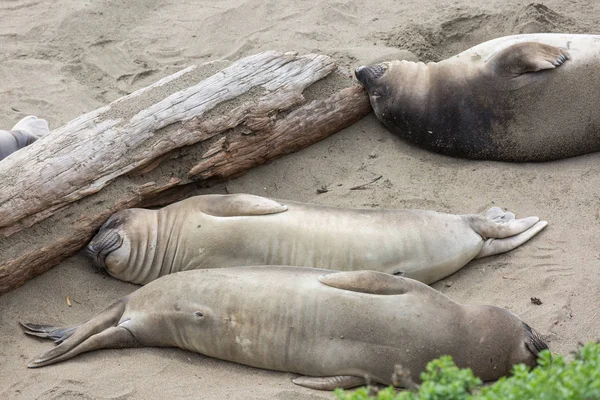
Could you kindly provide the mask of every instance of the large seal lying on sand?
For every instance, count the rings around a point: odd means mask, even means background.
[[[495,207],[484,215],[456,215],[417,210],[373,210],[343,209],[285,201],[285,205],[275,200],[247,194],[196,196],[158,210],[130,209],[117,212],[103,225],[87,247],[88,253],[97,265],[105,268],[113,277],[134,283],[145,284],[166,274],[193,269],[247,265],[287,265],[346,270],[375,270],[416,279],[425,283],[432,283],[453,273],[473,259],[509,251],[527,241],[548,224],[535,217],[520,219]]]
[[[459,367],[468,367],[484,381],[494,380],[509,373],[512,365],[520,362],[534,367],[539,351],[548,348],[539,335],[514,314],[498,307],[459,304],[426,285],[413,280],[372,271],[342,272],[296,267],[260,266],[187,271],[163,277],[121,299],[85,323],[68,329],[24,323],[26,333],[55,340],[59,345],[34,359],[28,367],[39,367],[66,360],[84,352],[105,348],[152,346],[161,347],[178,347],[213,357],[259,368],[292,372],[305,375],[294,380],[296,384],[317,389],[331,390],[338,386],[346,388],[364,384],[366,377],[386,385],[390,384],[395,364],[400,364],[411,371],[415,381],[429,360],[444,355],[451,355]]]
[[[395,61],[357,68],[355,72],[357,78],[368,91],[375,114],[387,128],[399,136],[423,148],[448,155],[467,158],[524,162],[553,160],[600,150],[600,36],[560,34],[526,34],[499,38],[483,43],[441,62],[428,64],[405,61]]]
[[[38,118],[34,116],[27,116],[21,120],[9,131],[0,130],[0,160],[1,160],[16,151],[31,144],[41,137],[49,133],[48,124],[46,120]]]

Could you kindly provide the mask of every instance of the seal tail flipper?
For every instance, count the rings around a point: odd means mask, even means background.
[[[135,347],[137,343],[134,337],[129,330],[121,327],[114,327],[114,326],[92,335],[76,345],[69,346],[69,339],[53,349],[42,354],[28,364],[28,368],[36,368],[56,363],[73,357],[82,353],[100,349],[111,348],[116,348]]]
[[[27,116],[20,120],[12,129],[14,131],[20,131],[28,133],[38,138],[39,138],[49,133],[49,128],[48,123],[46,120],[38,118],[35,116]]]
[[[536,235],[547,226],[547,221],[539,221],[530,228],[521,233],[511,237],[500,239],[487,239],[479,254],[475,257],[476,259],[507,252],[512,250],[526,242]]]
[[[325,390],[329,391],[334,390],[337,388],[348,389],[358,386],[364,385],[366,382],[365,378],[354,376],[342,376],[320,377],[314,377],[302,376],[291,380],[294,384],[316,390]]]
[[[563,64],[566,60],[570,59],[569,53],[564,49],[558,47],[536,42],[525,42],[512,45],[503,50],[491,57],[488,63],[498,74],[506,76],[518,76],[530,72],[535,72],[548,69],[553,69]]]
[[[471,219],[471,228],[485,239],[493,238],[500,239],[517,235],[529,229],[539,221],[539,217],[529,217],[521,219],[515,219],[512,213],[503,211],[497,207],[493,207],[483,215],[470,215],[467,217]]]
[[[20,323],[24,329],[24,333],[30,335],[53,340],[56,344],[60,344],[74,333],[78,326],[66,328],[62,327],[58,327],[47,325],[40,325],[28,323]]]
[[[131,347],[135,345],[135,339],[130,332],[123,328],[116,327],[125,309],[125,300],[121,299],[88,321],[76,327],[70,328],[60,328],[67,337],[56,347],[40,355],[27,366],[31,368],[39,367],[55,363],[72,357],[80,353],[102,348],[117,347]],[[49,327],[41,325],[22,323],[26,333],[44,337],[39,331]]]

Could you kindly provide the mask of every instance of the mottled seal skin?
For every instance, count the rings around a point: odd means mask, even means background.
[[[514,364],[522,363],[535,367],[538,353],[547,347],[540,336],[513,313],[497,307],[459,304],[433,289],[417,281],[373,271],[338,272],[311,268],[276,266],[257,266],[186,271],[162,277],[121,299],[85,323],[69,328],[24,323],[25,333],[52,339],[60,345],[36,357],[28,366],[39,367],[66,360],[84,352],[105,348],[136,347],[177,347],[220,359],[260,368],[302,374],[294,382],[303,386],[328,390],[365,384],[365,375],[373,381],[389,385],[395,364],[400,364],[409,370],[416,381],[429,360],[444,355],[451,355],[459,367],[468,367],[485,382],[508,374]]]
[[[437,63],[394,61],[356,68],[355,75],[368,92],[376,116],[393,133],[425,149],[456,157],[519,162],[555,160],[600,150],[600,76],[598,69],[600,62],[600,36],[561,34],[527,34],[498,38],[476,46],[457,55]]]
[[[516,219],[514,214],[493,207],[484,215],[457,215],[418,210],[343,209],[289,201],[279,201],[247,194],[196,196],[158,210],[130,209],[117,212],[103,225],[87,247],[87,252],[95,264],[106,269],[111,275],[119,279],[139,284],[145,284],[166,274],[193,269],[247,265],[288,265],[331,269],[339,267],[345,270],[374,270],[415,279],[425,283],[432,283],[453,273],[473,259],[508,251],[527,241],[548,224],[536,217]]]
[[[0,130],[0,161],[9,155],[18,150],[31,144],[41,137],[49,133],[48,124],[46,120],[38,118],[34,116],[27,116],[18,122],[10,131]]]

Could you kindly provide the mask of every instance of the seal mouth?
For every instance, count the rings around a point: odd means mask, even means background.
[[[91,259],[93,264],[97,267],[106,269],[105,261],[107,256],[112,252],[120,248],[123,242],[122,236],[113,229],[106,230],[101,230],[91,241],[86,248],[86,253]]]
[[[375,82],[378,79],[386,72],[386,68],[381,64],[374,64],[376,65],[365,66],[361,66],[355,69],[355,75],[358,81],[368,90]]]
[[[526,345],[527,349],[537,357],[538,357],[540,352],[544,350],[548,350],[549,348],[540,334],[525,323],[523,321],[523,326],[526,332],[527,338]]]

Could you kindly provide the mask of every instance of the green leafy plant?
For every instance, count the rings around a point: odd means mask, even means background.
[[[553,355],[547,350],[541,351],[538,368],[530,369],[522,363],[513,367],[512,376],[502,378],[491,385],[482,387],[480,379],[474,376],[470,369],[460,369],[454,363],[451,357],[447,356],[431,361],[421,375],[422,384],[414,391],[404,391],[398,392],[392,387],[386,388],[373,395],[368,387],[349,392],[339,389],[334,392],[339,400],[523,400],[527,399],[554,400],[600,400],[600,343],[589,343],[578,350],[573,361],[567,362],[559,355]]]

